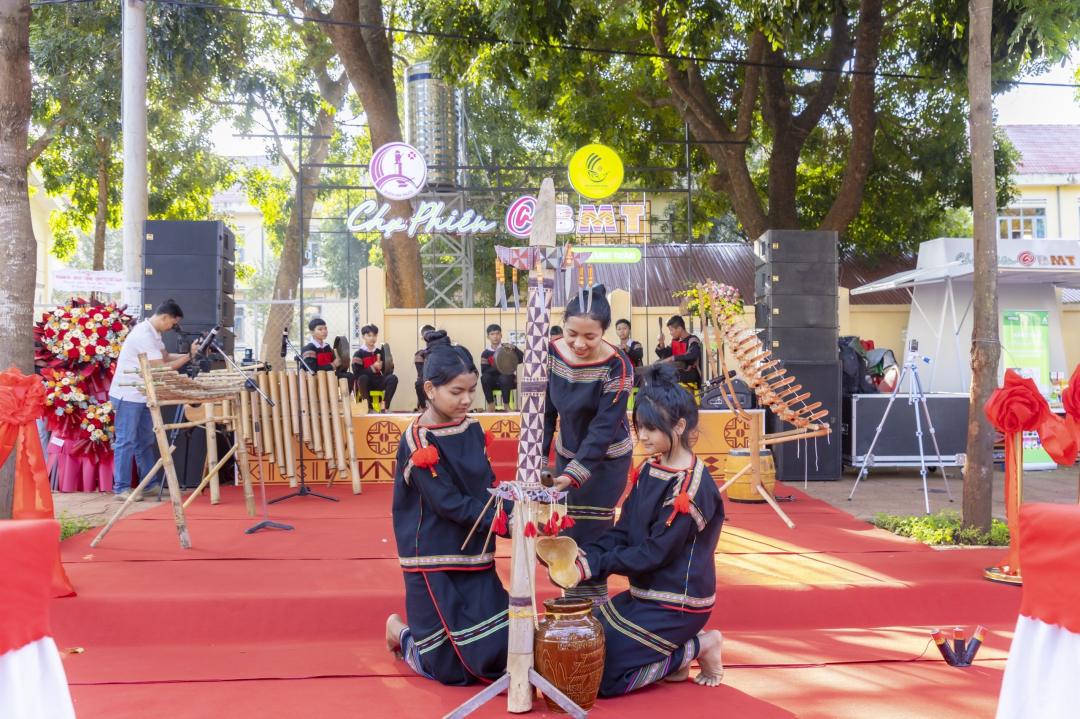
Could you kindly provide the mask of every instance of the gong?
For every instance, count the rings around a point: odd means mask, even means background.
[[[384,376],[389,375],[394,373],[394,361],[390,347],[387,343],[383,343],[380,349],[376,351],[377,354],[381,353],[383,366],[381,371]]]
[[[335,357],[341,361],[339,369],[347,369],[351,361],[350,342],[345,336],[336,336],[332,344],[332,347]]]
[[[517,370],[519,363],[518,357],[512,345],[504,343],[499,346],[494,355],[494,363],[496,368],[501,374],[508,375],[516,375]]]

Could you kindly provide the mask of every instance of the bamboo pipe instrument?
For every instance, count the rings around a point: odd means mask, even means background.
[[[258,401],[261,419],[259,427],[260,431],[260,437],[263,450],[268,457],[268,461],[272,464],[277,462],[273,451],[273,438],[272,425],[270,419],[270,409],[268,404],[261,394]],[[266,373],[259,373],[258,380],[259,387],[263,394],[270,397],[269,390],[269,385]]]
[[[348,459],[349,474],[352,484],[353,494],[362,494],[362,489],[355,443],[352,407],[353,398],[348,389],[347,379],[339,378],[338,385],[343,399],[342,403]]]
[[[247,440],[243,432],[243,422],[239,421],[235,423],[234,438],[234,445],[237,450],[233,461],[239,465],[243,488],[247,516],[255,516],[256,510],[247,449]],[[239,403],[243,405],[243,399],[247,394],[246,390],[241,392]]]
[[[336,381],[336,375],[332,380],[328,371],[326,375],[328,397],[331,423],[334,441],[336,466],[338,471],[338,475],[345,479],[349,478],[343,433],[344,425],[339,405],[338,390],[338,385]]]
[[[272,427],[274,439],[274,452],[280,474],[284,477],[286,472],[284,453],[284,445],[282,427],[282,414],[283,406],[280,395],[280,387],[277,370],[268,372],[268,379],[270,387],[270,396],[274,404],[271,410]]]
[[[298,397],[300,430],[304,440],[310,446],[312,446],[312,431],[310,425],[310,407],[308,398],[307,383],[305,378],[306,372],[298,369],[295,378],[295,383],[296,393]]]
[[[244,390],[240,392],[240,430],[242,439],[245,443],[250,440],[251,434],[250,400],[248,391]]]
[[[283,382],[283,393],[286,392],[285,385],[288,386],[287,392],[289,399],[288,403],[291,411],[291,418],[289,424],[291,430],[291,434],[296,435],[300,432],[300,425],[299,404],[296,389],[296,384],[293,378],[293,373],[288,370],[282,372]]]
[[[207,453],[207,461],[213,468],[208,475],[210,486],[210,493],[211,505],[220,504],[220,490],[219,469],[222,463],[218,463],[217,440],[216,424],[214,420],[215,414],[215,406],[212,402],[205,404],[206,419]]]
[[[213,492],[213,485],[210,477],[217,473],[227,460],[235,454],[238,448],[234,445],[220,460],[216,460],[198,486],[188,497],[184,502],[185,510],[192,502],[203,490],[209,481],[211,487],[211,496]]]
[[[328,469],[338,469],[335,459],[333,437],[329,405],[327,372],[316,372],[319,413],[321,428],[321,435],[324,447],[324,453],[328,461]]]
[[[309,410],[311,430],[311,436],[316,456],[320,459],[325,459],[326,455],[323,448],[322,433],[322,427],[320,418],[318,384],[316,376],[305,372],[303,377],[307,384],[310,412]]]
[[[282,439],[285,462],[284,466],[285,474],[289,479],[290,487],[297,487],[294,445],[295,441],[292,424],[292,415],[291,408],[295,398],[290,396],[290,377],[288,371],[282,371],[277,374],[280,385],[279,391],[282,401],[283,411],[282,418]]]

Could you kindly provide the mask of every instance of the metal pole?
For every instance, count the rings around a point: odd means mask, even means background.
[[[147,115],[146,106],[146,4],[141,0],[124,0],[122,11],[122,100],[123,170],[123,267],[124,275],[123,300],[129,307],[142,308],[142,247],[145,221],[148,215]]]

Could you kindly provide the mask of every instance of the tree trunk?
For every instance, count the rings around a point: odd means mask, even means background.
[[[342,63],[362,105],[367,118],[372,150],[386,143],[403,140],[389,42],[384,31],[337,24],[321,24]],[[426,303],[418,241],[404,233],[398,233],[381,241],[386,267],[386,281],[390,308],[421,308]],[[346,23],[360,22],[375,27],[384,25],[381,0],[336,0],[328,16],[306,8],[300,0],[294,0],[294,5],[311,17],[329,18],[334,21]],[[407,220],[412,214],[411,202],[406,201],[391,201],[387,218],[400,217]]]
[[[993,124],[991,88],[991,34],[992,0],[970,0],[968,89],[970,101],[969,128],[973,183],[974,274],[972,376],[963,499],[963,525],[989,532],[991,527],[993,476],[993,429],[985,414],[985,406],[997,385],[997,374],[1000,351],[998,327],[998,302],[997,293],[998,263],[996,225],[997,209],[993,141]]]
[[[97,138],[96,149],[99,154],[98,163],[98,191],[94,233],[93,270],[98,271],[104,270],[105,250],[105,244],[108,216],[108,199],[110,175],[110,166],[111,139],[104,135]]]
[[[31,113],[31,83],[29,33],[31,9],[29,0],[0,0],[0,371],[15,365],[25,374],[33,372],[33,307],[37,270],[37,246],[32,227],[27,178],[28,164],[27,138]],[[0,470],[0,519],[10,519],[13,507],[15,452]]]

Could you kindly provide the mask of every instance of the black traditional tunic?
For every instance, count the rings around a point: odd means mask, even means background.
[[[569,515],[576,524],[562,532],[580,545],[595,541],[614,524],[614,511],[625,489],[633,451],[626,413],[628,400],[633,381],[629,363],[617,348],[610,358],[597,362],[579,365],[569,364],[553,342],[550,356],[543,453],[548,458],[553,441],[556,454],[556,474],[570,477],[572,482],[567,501]],[[608,601],[606,577],[581,582],[578,586],[563,592],[565,597],[590,597],[596,604]]]
[[[508,406],[510,401],[510,393],[516,388],[517,382],[516,375],[507,375],[500,372],[495,365],[495,357],[498,347],[489,346],[482,351],[481,356],[482,367],[481,372],[481,385],[485,395],[485,399],[488,404],[494,404],[494,390],[501,390],[504,406]],[[509,345],[517,356],[519,364],[524,361],[524,353],[514,345]]]
[[[395,394],[398,383],[398,377],[394,374],[385,374],[379,370],[375,370],[373,366],[375,362],[383,360],[384,354],[381,348],[369,350],[362,346],[354,353],[352,360],[352,368],[356,381],[356,388],[363,399],[370,401],[370,391],[380,391],[384,392],[383,403],[383,410],[388,409]]]
[[[632,367],[639,368],[643,366],[644,348],[640,342],[631,339],[627,344],[628,349],[625,354],[631,363]],[[635,371],[634,378],[634,387],[640,387],[643,380],[643,375]]]
[[[399,445],[393,502],[393,523],[399,558],[405,579],[407,628],[401,634],[402,653],[410,667],[421,675],[448,685],[461,686],[498,679],[506,670],[509,597],[496,572],[494,562],[494,539],[489,540],[487,551],[481,554],[495,510],[489,507],[465,549],[461,548],[475,520],[482,515],[495,476],[485,452],[485,435],[477,420],[466,417],[460,423],[426,427],[411,422]],[[417,447],[430,445],[438,449],[439,462],[432,468],[415,467],[411,458]]]
[[[333,364],[334,358],[333,350],[330,344],[326,343],[320,343],[312,337],[311,341],[303,346],[301,350],[301,356],[305,364],[313,371],[337,371]]]
[[[678,370],[680,383],[700,385],[702,379],[700,370],[701,352],[701,340],[692,334],[681,340],[673,340],[670,346],[656,349],[657,356],[661,359],[671,358],[674,362],[684,362],[687,368]]]
[[[579,547],[578,571],[583,579],[606,578],[613,574],[628,576],[630,587],[593,611],[603,625],[607,644],[605,668],[599,693],[606,696],[623,694],[658,680],[688,665],[697,655],[699,647],[696,637],[710,616],[715,599],[716,585],[714,555],[724,521],[723,503],[717,485],[701,460],[696,458],[690,470],[670,470],[652,460],[642,465],[636,482],[623,505],[619,522],[596,542]],[[676,509],[676,498],[684,491],[690,500],[685,514]]]
[[[414,388],[417,396],[417,409],[420,411],[426,411],[427,407],[427,398],[424,389],[424,381],[423,376],[426,357],[428,350],[424,347],[417,351],[414,357],[414,364],[417,374],[417,379],[414,384]]]

